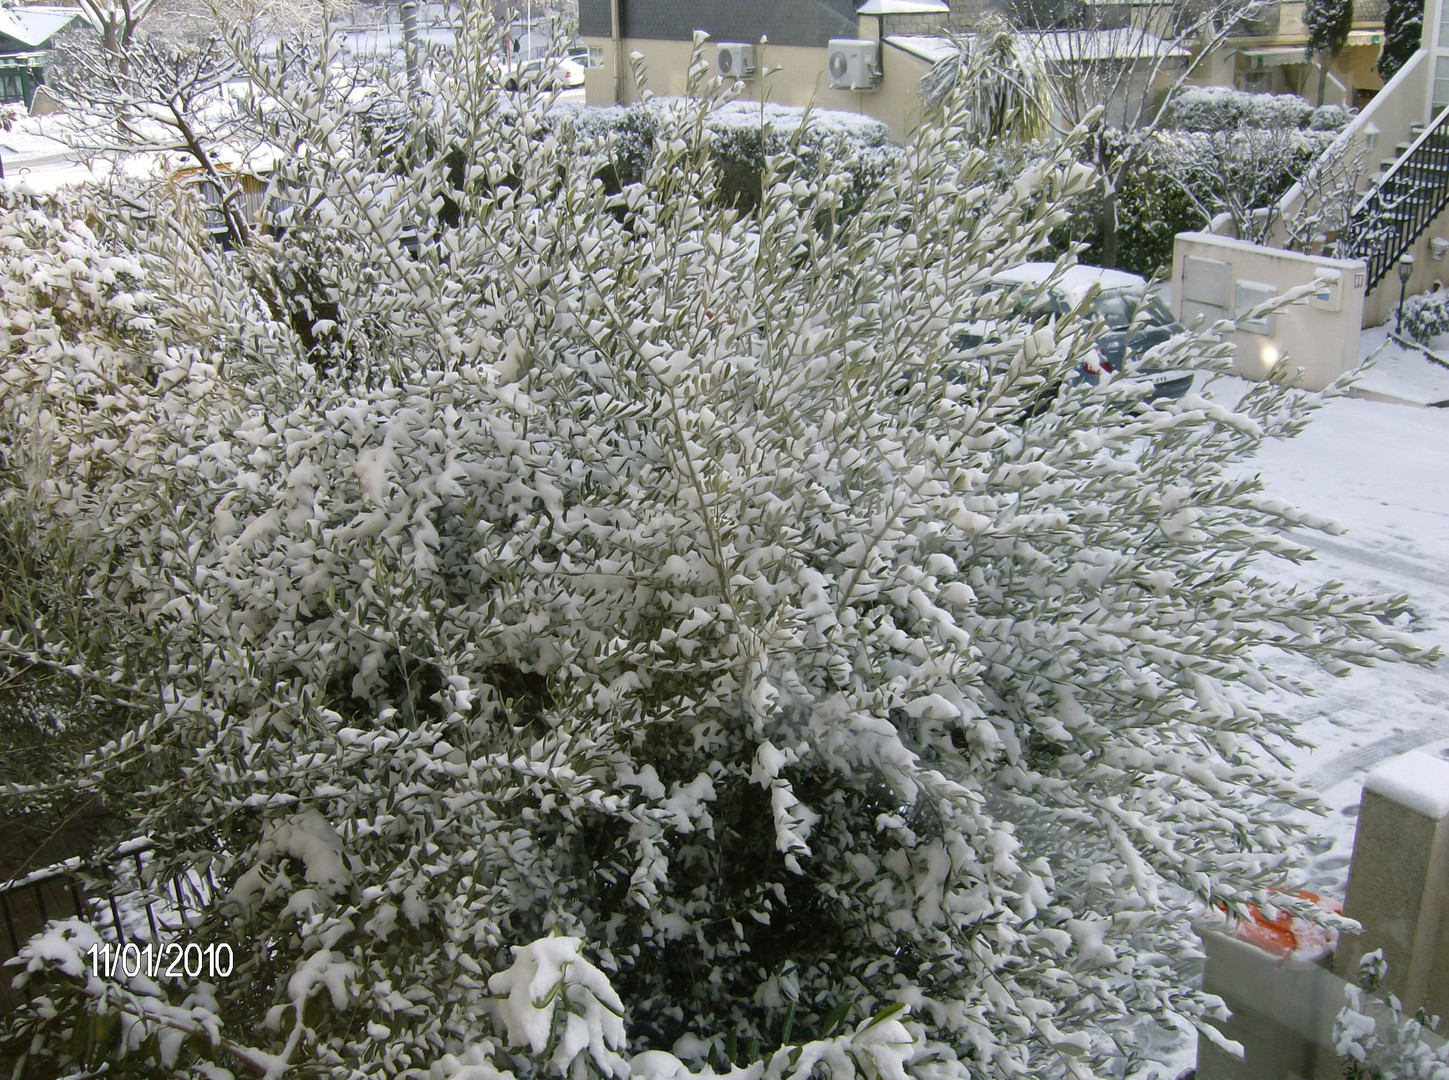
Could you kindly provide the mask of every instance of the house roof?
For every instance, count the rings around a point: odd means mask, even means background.
[[[950,10],[949,5],[945,0],[864,0],[857,9],[857,15],[900,15],[923,14],[948,14]]]
[[[1106,30],[1070,30],[1028,34],[1022,35],[1032,41],[1047,59],[1060,62],[1088,62],[1108,60],[1134,60],[1173,57],[1190,57],[1190,52],[1147,32],[1128,27]]]
[[[1139,60],[1191,56],[1188,51],[1147,32],[1128,27],[1108,30],[1076,30],[1041,32],[1024,32],[1019,35],[1046,59],[1062,63],[1082,63],[1109,60]],[[888,44],[932,63],[947,59],[958,54],[958,49],[949,38],[931,36],[892,36],[885,38]]]
[[[81,9],[43,6],[0,8],[0,35],[4,35],[31,47],[38,47],[47,43],[53,36],[72,22],[82,17]]]

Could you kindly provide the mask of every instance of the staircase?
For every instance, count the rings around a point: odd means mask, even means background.
[[[1370,292],[1386,277],[1392,267],[1449,204],[1449,108],[1444,109],[1428,126],[1416,125],[1414,141],[1397,145],[1397,157],[1385,159],[1373,186],[1356,205],[1338,247],[1339,257],[1363,259],[1368,265],[1366,291]]]

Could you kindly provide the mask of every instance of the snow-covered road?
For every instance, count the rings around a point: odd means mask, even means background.
[[[1269,492],[1307,510],[1336,519],[1348,531],[1336,536],[1302,532],[1294,538],[1316,550],[1316,559],[1301,566],[1277,564],[1283,578],[1309,585],[1338,579],[1356,592],[1405,594],[1409,600],[1396,622],[1449,652],[1449,409],[1413,404],[1449,399],[1449,370],[1393,345],[1362,380],[1362,389],[1386,401],[1344,396],[1327,402],[1300,437],[1266,446],[1250,466],[1262,474]],[[1400,664],[1363,668],[1337,679],[1300,662],[1289,669],[1319,687],[1315,697],[1282,702],[1313,747],[1293,754],[1293,774],[1323,797],[1328,813],[1310,822],[1309,856],[1302,875],[1303,886],[1324,896],[1344,896],[1362,782],[1378,762],[1415,748],[1449,757],[1449,660],[1429,669]],[[1136,1080],[1172,1080],[1195,1061],[1195,1034],[1152,1031],[1144,1024],[1141,1049],[1150,1065],[1132,1074]],[[1247,384],[1225,379],[1211,392],[1222,400],[1235,400]],[[1366,354],[1385,341],[1383,329],[1364,332]]]
[[[1341,397],[1327,403],[1300,437],[1265,447],[1256,462],[1271,492],[1309,510],[1335,518],[1349,531],[1339,536],[1308,534],[1298,537],[1316,550],[1317,559],[1301,567],[1284,567],[1285,576],[1306,583],[1337,579],[1359,592],[1405,593],[1409,602],[1397,622],[1449,651],[1449,409]],[[1416,747],[1449,757],[1449,664],[1427,669],[1397,664],[1358,670],[1343,678],[1317,675],[1318,697],[1293,703],[1288,711],[1302,720],[1302,732],[1315,746],[1296,760],[1297,777],[1319,792],[1331,808],[1315,858],[1305,870],[1305,883],[1315,891],[1342,896],[1362,780],[1369,769],[1388,758]],[[1449,371],[1394,346],[1362,382],[1367,391],[1409,399],[1436,400],[1449,380]],[[1383,335],[1371,331],[1365,338],[1371,346]]]

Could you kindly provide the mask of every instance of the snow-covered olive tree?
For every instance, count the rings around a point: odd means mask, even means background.
[[[1071,149],[1001,186],[949,108],[852,215],[838,212],[850,170],[823,158],[804,176],[787,152],[770,156],[758,213],[747,218],[718,198],[706,143],[711,95],[665,103],[645,177],[612,193],[600,179],[610,155],[534,94],[506,100],[474,74],[490,51],[471,14],[457,53],[367,95],[332,93],[328,50],[304,79],[241,55],[282,156],[272,181],[284,228],[219,252],[188,219],[147,213],[138,199],[70,209],[11,204],[1,220],[0,514],[46,575],[6,579],[0,646],[10,666],[55,669],[125,719],[59,783],[95,786],[130,834],[154,843],[157,883],[188,871],[216,882],[179,941],[234,950],[234,970],[137,978],[95,961],[106,916],[57,924],[25,951],[23,991],[35,1001],[9,1028],[18,1076],[109,1066],[142,1075],[488,1078],[552,1075],[921,1078],[1090,1074],[1134,1022],[1189,1022],[1209,1006],[1180,974],[1182,908],[1259,901],[1292,867],[1292,808],[1305,800],[1269,760],[1294,734],[1261,695],[1295,683],[1271,664],[1280,652],[1313,659],[1324,670],[1425,654],[1378,619],[1379,601],[1276,583],[1263,563],[1308,555],[1284,530],[1321,524],[1272,499],[1238,466],[1261,441],[1299,428],[1305,402],[1279,384],[1260,384],[1233,410],[1200,395],[1155,407],[1130,380],[1089,392],[1069,378],[1093,348],[1084,311],[1028,321],[974,286],[1041,250],[1066,198],[1092,183]],[[315,290],[308,334],[276,308],[279,273]],[[953,326],[998,317],[1004,344],[962,353]],[[1222,370],[1223,349],[1185,339],[1165,359]]]

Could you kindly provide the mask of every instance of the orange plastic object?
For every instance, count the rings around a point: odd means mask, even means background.
[[[1287,957],[1303,952],[1314,951],[1327,947],[1332,940],[1332,931],[1285,911],[1280,913],[1276,919],[1270,920],[1255,906],[1249,906],[1251,918],[1240,923],[1235,933],[1238,939],[1278,956]],[[1342,909],[1342,903],[1333,899],[1326,900],[1313,893],[1304,891],[1298,894],[1299,898],[1312,901],[1325,911],[1339,913]]]

